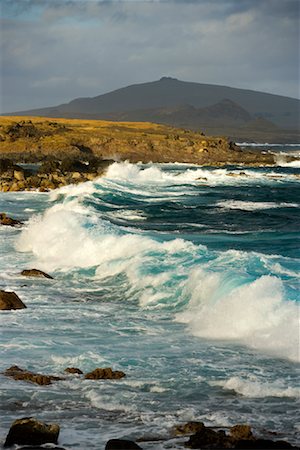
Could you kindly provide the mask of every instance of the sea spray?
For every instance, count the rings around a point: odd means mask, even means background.
[[[299,169],[289,167],[255,168],[239,167],[211,168],[174,164],[136,165],[121,163],[110,166],[105,177],[83,184],[65,187],[47,194],[0,193],[6,213],[26,221],[22,229],[0,229],[2,242],[0,258],[2,288],[16,291],[29,307],[24,312],[2,315],[1,371],[14,364],[35,371],[67,378],[50,387],[24,386],[11,379],[3,379],[1,437],[5,434],[16,413],[16,401],[23,416],[34,416],[63,423],[60,445],[66,448],[99,450],[104,448],[107,440],[116,436],[134,439],[147,435],[165,435],[172,426],[187,420],[201,420],[212,426],[250,423],[261,436],[266,429],[276,431],[279,437],[297,443],[297,422],[299,415],[296,362],[298,343],[295,333],[299,295],[299,252],[297,245],[299,226],[299,208],[292,206],[299,203]],[[85,373],[99,367],[109,367],[126,372],[123,382],[95,382],[64,374],[64,368],[75,365]],[[21,269],[32,267],[43,269],[54,276],[54,280],[28,279],[20,276]],[[147,448],[161,450],[172,441],[161,445],[157,442],[147,443]]]

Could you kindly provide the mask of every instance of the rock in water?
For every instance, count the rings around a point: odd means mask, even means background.
[[[193,434],[197,432],[202,430],[205,426],[204,426],[203,422],[192,421],[184,424],[175,426],[173,430],[173,433],[175,436],[180,435],[186,435]]]
[[[110,368],[96,368],[95,370],[85,375],[85,379],[92,379],[96,380],[101,379],[118,379],[122,378],[126,376],[124,372],[120,371],[114,371]]]
[[[1,225],[14,226],[22,224],[23,223],[15,219],[9,217],[4,213],[0,213],[0,223]]]
[[[6,447],[11,446],[15,444],[19,444],[40,445],[47,443],[52,443],[57,444],[58,437],[60,429],[59,425],[55,424],[51,424],[49,425],[30,417],[31,418],[23,418],[15,420],[12,425],[7,436],[4,446]]]
[[[135,442],[127,440],[117,439],[113,439],[108,441],[105,447],[105,450],[138,450],[138,449],[142,450],[140,446],[138,446]]]
[[[52,381],[59,381],[63,379],[61,378],[56,376],[50,375],[43,375],[38,373],[34,373],[23,369],[17,366],[11,366],[10,368],[6,369],[6,370],[3,374],[6,376],[13,378],[14,380],[25,381],[35,383],[39,385],[48,385],[52,384]]]
[[[26,269],[21,272],[21,275],[31,277],[42,277],[50,279],[53,279],[53,277],[46,273],[40,270],[36,269]]]
[[[233,441],[244,440],[252,440],[254,439],[251,428],[249,425],[245,425],[241,424],[243,425],[236,425],[230,428],[230,435],[233,440]]]
[[[67,373],[73,374],[77,374],[80,375],[84,373],[78,368],[70,367],[68,369],[67,367],[64,371]]]
[[[28,308],[26,306],[17,295],[13,292],[8,292],[1,290],[0,291],[0,310],[12,310]]]

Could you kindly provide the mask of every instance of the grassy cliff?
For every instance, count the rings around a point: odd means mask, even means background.
[[[273,164],[273,156],[249,151],[242,151],[224,137],[208,137],[202,133],[146,122],[114,122],[98,120],[58,119],[34,117],[25,117],[1,116],[0,121],[0,157],[7,157],[19,162],[35,162],[51,158],[61,159],[68,156],[84,160],[88,160],[95,157],[107,159],[149,162],[183,162],[200,164],[221,165],[233,163],[246,163],[252,165]]]

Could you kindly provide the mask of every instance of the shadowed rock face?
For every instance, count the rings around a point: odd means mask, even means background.
[[[60,429],[59,425],[53,424],[48,425],[33,418],[23,418],[21,419],[17,419],[12,425],[7,436],[4,446],[6,447],[11,446],[15,444],[19,444],[40,445],[47,443],[52,443],[56,444],[57,442]]]
[[[0,213],[0,223],[1,225],[12,226],[20,225],[23,223],[15,219],[9,217],[4,213]]]
[[[135,443],[135,442],[127,440],[115,439],[113,439],[108,441],[105,447],[105,450],[137,450],[142,448]]]
[[[17,366],[12,366],[4,372],[4,375],[12,378],[15,380],[32,382],[37,384],[40,385],[48,385],[52,384],[52,381],[58,381],[63,379],[63,378],[55,376],[49,375],[44,375],[27,371]]]
[[[26,306],[18,296],[13,292],[8,292],[1,290],[0,291],[0,310],[12,310],[23,309],[27,308]]]
[[[85,378],[88,379],[98,380],[99,379],[120,379],[126,376],[124,372],[120,371],[114,371],[110,368],[98,368],[93,371],[85,375]]]
[[[29,277],[37,277],[44,278],[53,279],[53,277],[46,273],[38,269],[26,269],[21,272],[21,275]]]

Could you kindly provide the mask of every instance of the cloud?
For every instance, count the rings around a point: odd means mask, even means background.
[[[294,96],[298,94],[298,46],[299,28],[296,14],[298,1],[290,0],[216,0],[182,1],[174,0],[146,1],[50,0],[4,0],[4,11],[1,31],[2,87],[3,111],[11,111],[58,104],[81,96],[94,96],[130,84],[154,80],[166,75],[192,81],[228,85]]]

